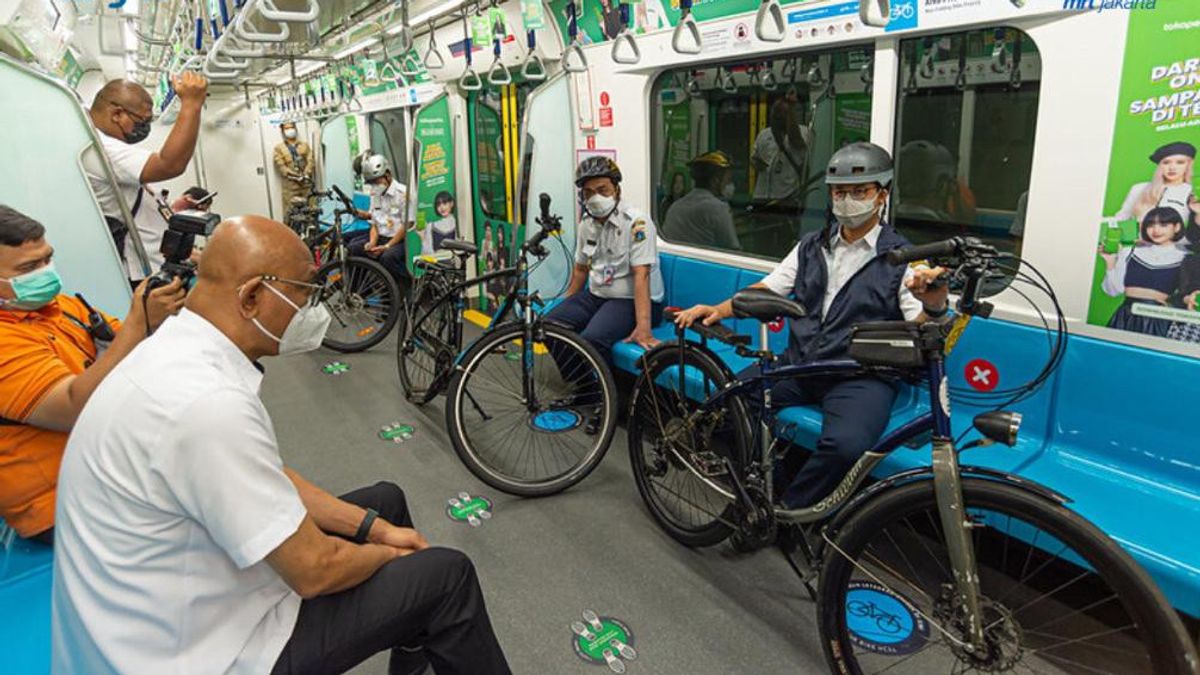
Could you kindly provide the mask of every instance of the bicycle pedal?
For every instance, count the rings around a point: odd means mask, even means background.
[[[716,454],[710,451],[705,451],[692,454],[695,466],[705,477],[712,478],[722,476],[728,473],[727,466],[723,459]]]

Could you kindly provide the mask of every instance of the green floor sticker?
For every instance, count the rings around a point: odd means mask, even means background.
[[[492,502],[485,497],[470,495],[466,492],[460,492],[457,497],[453,497],[448,500],[447,514],[453,521],[466,522],[472,527],[479,527],[483,521],[491,518]]]
[[[415,427],[411,425],[398,422],[393,422],[382,427],[378,435],[381,440],[390,441],[394,443],[399,444],[411,438],[415,432]]]
[[[350,366],[343,362],[336,361],[326,364],[322,368],[322,372],[329,375],[340,375],[350,370]]]
[[[614,618],[598,616],[594,611],[587,609],[582,612],[583,621],[576,621],[571,624],[571,629],[574,634],[572,642],[574,650],[578,656],[586,662],[598,665],[605,664],[613,673],[622,673],[626,671],[625,661],[633,661],[638,657],[633,645],[634,638],[632,632],[626,624]]]

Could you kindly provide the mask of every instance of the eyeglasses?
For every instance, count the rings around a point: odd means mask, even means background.
[[[304,305],[311,307],[315,306],[321,302],[323,293],[317,292],[322,290],[324,286],[320,284],[283,278],[273,275],[262,275],[261,278],[263,282],[275,282],[297,286],[309,289],[309,294]]]
[[[134,112],[127,107],[115,101],[106,98],[106,100],[113,106],[129,115],[137,124],[141,124],[150,121],[153,116],[153,113],[147,116],[142,116]]]
[[[856,200],[862,200],[872,196],[879,190],[874,185],[859,185],[851,187],[841,187],[839,186],[831,188],[831,195],[834,201],[841,201],[845,199],[849,196]]]
[[[606,184],[597,189],[581,188],[581,195],[585,201],[586,200],[593,196],[598,194],[602,196],[609,197],[615,196],[616,191],[614,186]]]

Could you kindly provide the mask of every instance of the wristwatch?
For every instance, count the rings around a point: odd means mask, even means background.
[[[923,310],[927,317],[935,319],[945,316],[949,311],[949,302],[941,310],[932,310],[927,307],[923,307]]]
[[[366,513],[354,536],[353,541],[358,544],[365,544],[367,541],[367,537],[372,526],[379,514],[376,510],[367,507]]]

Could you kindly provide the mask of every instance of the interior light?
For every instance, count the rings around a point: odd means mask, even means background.
[[[452,2],[442,3],[413,17],[410,17],[409,22],[410,27],[420,25],[449,13],[459,8],[464,4],[465,0],[453,0]],[[400,33],[403,28],[402,24],[393,27],[387,31],[387,35],[392,36]]]
[[[334,54],[334,59],[342,59],[353,54],[378,42],[377,38],[373,37],[350,46]]]

